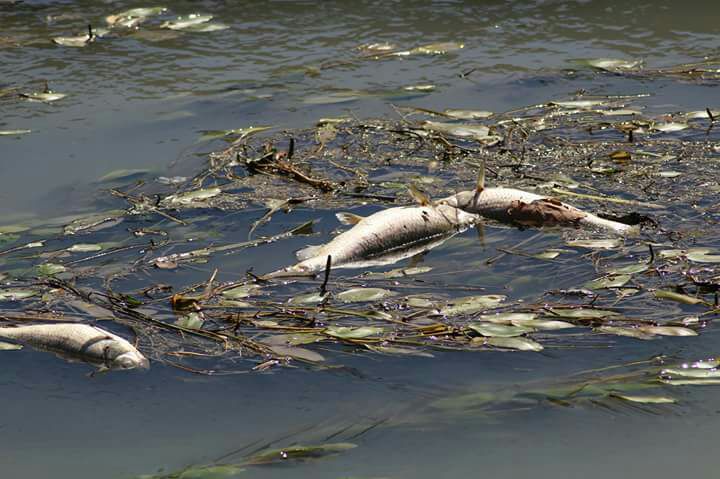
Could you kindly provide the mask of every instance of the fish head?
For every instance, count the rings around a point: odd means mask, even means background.
[[[119,355],[114,359],[110,365],[111,369],[121,370],[142,369],[149,369],[149,360],[138,351],[130,351]]]

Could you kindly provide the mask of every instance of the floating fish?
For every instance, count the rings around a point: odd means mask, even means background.
[[[0,338],[10,339],[30,346],[37,349],[52,352],[66,359],[73,360],[80,360],[99,366],[101,370],[127,370],[139,368],[145,369],[149,368],[149,361],[131,344],[123,338],[101,328],[84,324],[72,323],[47,324],[0,328]]]
[[[602,218],[550,197],[540,195],[512,188],[498,187],[472,191],[464,191],[444,199],[441,203],[459,208],[469,213],[476,214],[503,222],[531,226],[563,226],[588,227],[603,230],[622,235],[630,235],[638,233],[638,227]]]
[[[324,270],[330,255],[332,268],[356,268],[391,264],[438,246],[455,234],[464,230],[478,220],[478,216],[447,205],[395,207],[380,211],[368,217],[362,217],[348,213],[341,213],[337,215],[341,222],[354,225],[351,229],[337,236],[326,245],[310,246],[297,252],[299,263],[267,275],[268,277],[317,272]]]

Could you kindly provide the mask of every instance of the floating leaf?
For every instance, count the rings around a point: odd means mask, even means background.
[[[446,316],[453,316],[463,314],[469,314],[496,307],[506,299],[506,296],[502,295],[481,295],[477,296],[471,296],[453,299],[448,305],[439,310],[439,314]]]
[[[523,351],[533,351],[538,352],[544,349],[542,345],[537,342],[525,337],[491,337],[489,338],[484,338],[483,340],[485,344],[499,348],[512,349]]]
[[[640,115],[643,113],[639,110],[627,109],[610,109],[608,110],[599,110],[599,113],[605,116],[625,116]]]
[[[627,283],[631,279],[631,275],[627,274],[622,274],[618,275],[609,275],[587,282],[583,287],[590,289],[594,289],[615,288],[621,287]]]
[[[630,402],[646,404],[673,404],[677,403],[677,400],[673,398],[665,396],[646,396],[628,395],[615,393],[611,393],[610,396],[616,398],[624,400]]]
[[[483,315],[479,317],[480,321],[501,324],[510,324],[516,321],[530,321],[534,320],[538,316],[534,313],[527,313],[505,312],[493,314]]]
[[[556,316],[575,319],[595,319],[610,318],[619,316],[619,313],[612,311],[599,309],[581,308],[552,308],[548,311]]]
[[[386,272],[378,273],[369,273],[363,277],[374,279],[381,279],[398,278],[417,274],[421,274],[426,273],[432,270],[432,267],[425,266],[416,267],[402,268],[394,269]]]
[[[323,294],[317,293],[308,293],[306,294],[302,294],[289,299],[288,302],[290,304],[317,304],[321,303],[328,297],[327,293]]]
[[[52,276],[66,271],[66,267],[60,264],[48,263],[37,266],[37,272],[39,276]]]
[[[336,443],[328,444],[307,446],[297,445],[291,446],[284,448],[270,449],[259,452],[246,459],[245,464],[250,465],[271,464],[289,461],[303,461],[320,458],[340,453],[358,447],[354,444],[350,443]]]
[[[324,336],[313,333],[292,333],[288,334],[284,334],[274,335],[264,340],[264,343],[271,346],[297,346],[307,344],[311,344],[328,339]]]
[[[225,298],[232,299],[240,299],[244,298],[258,294],[261,288],[254,284],[245,284],[247,285],[242,285],[226,290],[221,293]]]
[[[104,248],[99,244],[90,244],[78,243],[66,249],[68,252],[77,253],[93,252],[100,251]]]
[[[490,128],[486,126],[481,125],[446,123],[430,121],[425,121],[422,126],[424,130],[460,137],[466,137],[481,141],[488,141],[500,139],[500,136],[490,135]]]
[[[110,25],[120,24],[126,19],[144,19],[151,16],[159,15],[167,11],[167,8],[163,7],[143,7],[139,8],[134,8],[120,12],[116,14],[110,15],[105,18],[106,22]]]
[[[549,249],[542,252],[533,254],[531,255],[533,258],[545,260],[550,260],[554,259],[561,254],[562,250],[554,249]]]
[[[646,331],[640,328],[631,328],[611,326],[601,326],[593,330],[600,333],[617,335],[620,336],[631,337],[644,340],[652,339],[656,336],[652,332]]]
[[[283,356],[289,356],[296,359],[312,362],[321,362],[325,361],[325,357],[318,353],[305,348],[286,346],[272,346],[271,348],[276,355]]]
[[[132,178],[137,177],[148,174],[151,171],[147,169],[120,169],[109,172],[101,177],[96,181],[103,183],[117,181],[120,180],[128,180]]]
[[[61,37],[55,37],[51,40],[56,44],[61,46],[74,47],[85,47],[96,38],[87,34],[78,36],[68,37],[59,36]]]
[[[621,247],[623,245],[623,241],[618,238],[611,239],[581,239],[566,241],[567,246],[581,247],[595,249],[613,249]]]
[[[418,85],[410,85],[403,87],[403,90],[410,91],[430,92],[436,89],[436,86],[431,84],[420,84]]]
[[[16,136],[30,133],[33,131],[29,129],[16,129],[14,130],[0,130],[0,136]]]
[[[671,326],[641,326],[639,329],[647,333],[656,335],[669,336],[697,336],[698,334],[695,330],[683,327]]]
[[[625,266],[614,268],[608,271],[608,274],[615,275],[621,275],[625,274],[629,275],[646,271],[648,269],[648,265],[645,263],[638,263],[634,264],[630,264]]]
[[[671,291],[665,290],[655,290],[655,297],[659,299],[666,299],[686,304],[694,305],[707,303],[703,299],[682,294]]]
[[[652,130],[664,133],[669,133],[683,130],[689,127],[688,123],[670,122],[662,123],[653,125]]]
[[[355,101],[360,98],[359,92],[355,91],[341,91],[339,92],[335,92],[319,95],[308,96],[303,99],[303,103],[311,105],[321,105],[342,103]]]
[[[554,320],[532,319],[525,320],[517,319],[512,321],[512,325],[541,330],[556,330],[572,328],[577,326],[569,322]]]
[[[344,302],[350,303],[351,302],[361,302],[376,301],[394,295],[394,292],[380,288],[353,288],[342,292],[337,295],[337,298]]]
[[[686,256],[688,260],[695,262],[702,263],[720,263],[720,255],[716,254],[708,254],[707,252],[691,251],[693,252],[688,252]]]
[[[214,22],[210,23],[204,23],[192,25],[186,27],[181,30],[190,32],[199,33],[206,33],[219,31],[226,30],[230,28],[230,26],[219,22]]]
[[[222,190],[218,187],[212,187],[210,188],[200,189],[182,193],[173,194],[163,199],[162,203],[168,205],[190,205],[196,202],[201,202],[214,197],[222,193]]]
[[[363,344],[366,348],[375,352],[387,354],[401,355],[422,357],[431,358],[435,357],[431,353],[414,348],[408,347],[390,346],[367,344]]]
[[[407,306],[415,308],[430,308],[434,306],[434,303],[430,300],[426,298],[420,297],[407,297],[406,302]]]
[[[191,312],[179,318],[178,319],[175,324],[182,327],[190,329],[194,329],[198,330],[203,328],[204,321],[203,317],[197,312]]]
[[[675,178],[680,176],[684,174],[682,172],[674,171],[661,171],[657,173],[657,176],[667,178]]]
[[[11,288],[9,289],[0,289],[0,301],[14,301],[26,299],[37,295],[38,294],[35,290],[16,288]]]
[[[354,328],[350,327],[329,327],[324,330],[324,333],[330,336],[342,339],[361,339],[373,336],[378,336],[382,334],[384,330],[379,327],[372,327],[367,326],[363,327]]]
[[[573,101],[552,101],[548,104],[555,106],[561,107],[562,108],[573,109],[575,108],[586,109],[601,105],[605,103],[604,101],[600,100],[575,100]]]
[[[6,351],[19,350],[23,348],[23,346],[19,344],[16,344],[5,342],[0,341],[0,351]]]
[[[471,323],[467,326],[474,331],[486,337],[499,337],[506,338],[520,336],[534,330],[528,328],[510,325],[491,323]]]
[[[677,380],[671,379],[660,379],[659,381],[664,384],[675,386],[693,386],[716,385],[720,385],[720,378],[716,379],[681,379]]]

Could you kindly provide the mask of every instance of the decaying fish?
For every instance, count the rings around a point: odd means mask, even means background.
[[[149,361],[131,344],[123,338],[96,326],[74,323],[54,323],[47,324],[0,328],[0,338],[10,339],[27,345],[37,349],[53,352],[64,358],[72,360],[81,360],[99,366],[101,370],[126,370],[140,368],[145,369],[149,368]]]
[[[436,247],[450,237],[478,221],[478,216],[447,205],[426,205],[389,208],[364,218],[347,213],[339,213],[338,217],[342,222],[354,225],[351,229],[337,236],[327,244],[307,247],[297,253],[299,263],[267,275],[266,277],[276,277],[290,274],[319,272],[325,268],[330,255],[332,268],[357,268],[390,264]]]
[[[582,210],[553,198],[515,189],[502,187],[493,187],[480,190],[464,191],[444,199],[441,203],[462,209],[464,211],[500,221],[527,226],[565,226],[586,227],[603,230],[622,235],[630,235],[638,233],[638,227],[602,218]]]

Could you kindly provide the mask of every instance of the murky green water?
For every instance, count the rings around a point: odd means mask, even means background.
[[[717,54],[717,2],[577,2],[534,1],[450,2],[172,2],[172,14],[209,13],[231,28],[209,33],[178,32],[160,38],[144,32],[100,39],[84,48],[60,47],[49,42],[52,37],[82,32],[88,23],[101,27],[105,15],[144,4],[133,2],[28,2],[0,7],[0,87],[18,87],[20,92],[42,91],[44,81],[68,97],[50,104],[0,98],[0,130],[31,129],[29,135],[0,137],[0,223],[37,222],[114,205],[101,176],[120,169],[151,170],[150,177],[194,174],[223,142],[199,142],[202,131],[268,125],[282,129],[312,126],[320,117],[396,118],[393,105],[502,111],[571,96],[580,89],[595,94],[652,94],[644,103],[652,113],[699,110],[720,105],[716,83],[577,72],[576,60],[595,57],[638,58],[655,67],[699,60]],[[565,407],[546,403],[502,414],[429,408],[435,400],[472,391],[526,383],[658,356],[692,360],[715,355],[717,330],[710,324],[699,337],[640,341],[622,337],[570,349],[550,348],[541,353],[490,353],[436,352],[434,358],[355,355],[336,347],[343,368],[320,371],[290,368],[220,377],[200,376],[157,364],[147,373],[111,374],[88,378],[89,368],[27,350],[4,354],[0,374],[0,465],[3,477],[52,478],[121,478],[213,462],[240,448],[246,449],[221,461],[232,462],[259,446],[349,441],[360,446],[340,456],[291,467],[252,468],[237,477],[359,477],[426,478],[483,475],[496,478],[585,476],[706,477],[715,469],[711,448],[719,437],[714,387],[680,389],[681,404],[650,408]],[[570,270],[561,264],[531,266],[521,257],[511,256],[494,268],[483,264],[499,244],[517,244],[536,232],[489,228],[482,243],[471,230],[453,239],[423,259],[436,272],[435,287],[442,288],[451,272],[453,282],[512,295],[514,300],[535,297],[547,289],[572,287],[594,277],[591,264]],[[181,285],[204,281],[219,266],[219,280],[238,279],[249,267],[265,272],[287,265],[306,239],[298,238],[212,260],[206,265],[154,274],[153,281]],[[450,53],[332,65],[357,58],[355,48],[362,43],[389,42],[405,47],[448,41],[464,43],[463,49]],[[227,223],[202,225],[227,240],[242,241],[263,210],[256,206],[224,218]],[[316,211],[302,208],[268,227],[269,234],[319,215]],[[551,233],[536,243],[537,248],[563,246],[559,234]],[[326,239],[336,224],[329,212],[322,214],[321,239]],[[408,92],[404,86],[435,84],[429,93]],[[671,305],[669,314],[692,313],[692,307]],[[345,93],[340,103],[324,96]],[[356,211],[365,214],[378,208],[368,205]]]

